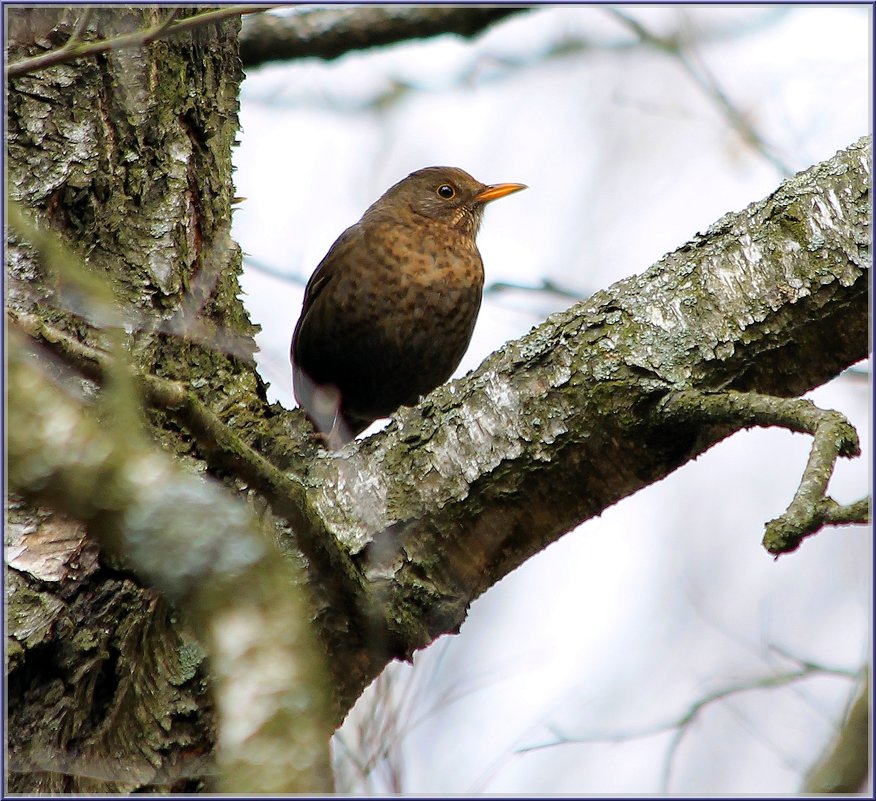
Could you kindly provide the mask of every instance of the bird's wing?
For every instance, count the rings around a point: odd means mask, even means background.
[[[344,265],[349,263],[351,256],[362,236],[359,225],[353,225],[341,234],[318,265],[306,284],[301,312],[295,327],[290,349],[295,375],[300,371],[300,354],[302,331],[308,327],[308,321],[313,315],[314,306],[318,303],[319,297],[335,282],[340,278],[344,270]],[[301,404],[299,391],[296,385],[296,396]]]
[[[354,225],[344,231],[338,238],[318,265],[308,282],[305,288],[301,318],[304,317],[319,295],[332,280],[337,273],[339,268],[346,260],[346,254],[354,248],[361,235],[359,227]]]

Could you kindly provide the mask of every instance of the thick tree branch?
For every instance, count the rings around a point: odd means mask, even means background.
[[[643,274],[619,283],[559,315],[491,357],[468,378],[439,388],[416,408],[400,410],[389,430],[331,455],[311,447],[298,464],[307,491],[300,514],[319,522],[348,552],[364,582],[374,614],[342,663],[350,667],[339,703],[349,704],[391,656],[406,656],[444,632],[457,630],[472,599],[544,546],[609,505],[669,473],[731,433],[733,427],[700,420],[671,421],[655,412],[668,394],[693,389],[703,392],[734,390],[781,396],[798,395],[829,379],[868,353],[869,187],[869,141],[863,140],[828,161],[796,176],[763,201],[725,218]],[[214,454],[229,448],[232,459],[246,458],[246,453],[212,433]],[[197,431],[199,415],[179,418]]]
[[[472,599],[554,539],[636,490],[671,473],[730,433],[728,426],[660,424],[651,412],[666,394],[683,389],[752,391],[779,396],[799,395],[825,382],[868,354],[869,190],[869,140],[864,140],[788,181],[768,198],[722,220],[643,274],[620,282],[546,323],[487,359],[472,375],[436,390],[416,408],[400,410],[387,430],[332,457],[315,458],[308,477],[315,485],[312,501],[328,526],[360,562],[378,600],[391,606],[395,629],[385,635],[402,656],[459,626]]]
[[[450,33],[472,38],[502,18],[525,11],[526,7],[392,7],[361,6],[353,8],[320,9],[284,16],[262,14],[246,19],[240,35],[241,57],[244,67],[257,67],[267,62],[314,57],[328,60],[337,58],[349,52],[391,44],[412,39],[425,38]]]

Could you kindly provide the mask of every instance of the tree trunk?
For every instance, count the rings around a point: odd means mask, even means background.
[[[251,365],[254,329],[237,299],[240,252],[229,236],[232,198],[231,149],[237,135],[238,90],[242,76],[237,49],[238,18],[176,38],[58,66],[12,80],[8,97],[8,171],[11,197],[39,212],[44,224],[61,235],[91,269],[111,283],[129,330],[129,356],[142,370],[199,384],[203,395],[229,416],[262,406],[261,387]],[[212,704],[200,647],[176,622],[174,610],[152,589],[98,555],[96,544],[76,521],[13,499],[8,512],[9,534],[16,539],[19,569],[7,570],[10,792],[126,792],[156,788],[186,792],[200,789],[214,740]],[[57,283],[25,244],[12,241],[7,256],[8,303],[11,309],[32,311],[95,348],[105,345],[103,332],[88,324],[113,315]],[[10,61],[63,44],[81,11],[47,8],[9,9]],[[154,26],[166,9],[99,10],[88,29],[91,37],[110,37]],[[190,438],[153,409],[154,434],[168,450],[197,470],[198,458]]]
[[[90,288],[51,263],[33,237],[13,231],[6,262],[11,326],[29,336],[28,357],[60,385],[70,418],[113,427],[117,406],[92,401],[107,396],[113,373],[102,355],[113,350],[113,330],[127,330],[126,354],[141,381],[153,440],[190,473],[212,476],[259,508],[288,559],[306,570],[312,621],[327,660],[335,724],[391,658],[407,658],[441,634],[458,629],[472,600],[526,559],[589,517],[685,463],[742,425],[705,419],[680,421],[667,416],[661,404],[679,390],[754,392],[789,398],[825,382],[868,353],[869,143],[865,140],[788,182],[765,200],[722,220],[642,275],[623,281],[559,315],[494,355],[469,377],[437,390],[415,408],[401,410],[388,430],[335,456],[318,449],[301,414],[268,405],[253,363],[253,328],[238,298],[239,249],[230,241],[231,169],[240,71],[235,22],[225,21],[149,45],[56,66],[10,81],[8,160],[10,194],[72,248],[89,270],[112,287],[114,302],[99,302]],[[108,533],[131,529],[120,500],[109,518],[100,492],[75,495],[48,438],[42,479],[18,469],[24,451],[10,445],[11,485],[7,563],[10,791],[18,792],[200,791],[209,785],[218,730],[201,631],[193,632],[176,612],[191,587],[170,591],[169,562],[106,549]],[[61,10],[10,10],[11,60],[63,43],[76,18]],[[104,37],[156,23],[163,10],[112,10],[97,12],[87,31]],[[92,488],[115,479],[125,466],[95,457],[74,472]],[[25,402],[39,403],[39,385],[10,384],[10,427],[26,424]]]

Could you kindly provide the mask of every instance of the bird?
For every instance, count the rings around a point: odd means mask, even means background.
[[[417,170],[392,186],[365,211],[360,220],[340,235],[317,266],[305,288],[301,313],[295,326],[290,351],[295,399],[330,449],[349,443],[377,419],[388,417],[401,406],[410,406],[450,378],[467,350],[481,304],[484,281],[483,262],[475,241],[487,203],[529,187],[519,183],[483,184],[458,167],[434,166]]]

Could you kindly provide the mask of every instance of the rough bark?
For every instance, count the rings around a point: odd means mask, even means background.
[[[592,515],[665,475],[732,432],[728,425],[668,422],[659,405],[673,390],[737,390],[791,397],[825,382],[868,353],[869,140],[862,141],[783,185],[770,197],[722,220],[641,275],[619,283],[550,320],[486,360],[475,373],[439,389],[415,408],[401,410],[387,431],[332,455],[317,448],[301,415],[267,404],[251,358],[253,329],[238,298],[239,252],[228,237],[239,68],[232,21],[181,38],[17,78],[9,94],[8,164],[11,193],[75,250],[91,272],[111,285],[116,301],[98,305],[19,233],[13,235],[6,262],[12,325],[30,336],[31,360],[56,379],[65,396],[79,388],[78,413],[97,418],[111,375],[103,360],[119,322],[129,331],[128,355],[148,404],[152,438],[185,469],[214,477],[263,506],[281,548],[307,571],[313,623],[329,659],[337,721],[390,658],[407,656],[442,633],[458,629],[472,600],[524,560]],[[15,548],[8,551],[10,789],[20,792],[202,790],[213,759],[215,720],[202,650],[168,598],[159,595],[136,566],[101,549],[92,521],[95,498],[77,499],[68,486],[38,486],[23,477],[15,488],[44,506],[11,499],[9,513]],[[59,43],[74,21],[58,23],[58,10],[42,10],[16,22],[13,53],[29,55]],[[117,10],[96,16],[96,25],[125,31],[148,23],[150,11]],[[96,457],[77,469],[81,482],[96,481],[109,466]]]
[[[238,300],[239,249],[230,241],[231,149],[237,134],[238,89],[242,76],[237,48],[237,19],[143,47],[117,51],[23,76],[10,83],[8,153],[10,197],[37,212],[43,229],[61,237],[98,280],[113,287],[111,304],[93,281],[80,281],[61,252],[47,253],[13,233],[7,252],[8,306],[69,331],[82,346],[108,348],[117,325],[130,332],[126,345],[131,363],[143,371],[195,383],[220,416],[245,422],[249,406],[264,410],[263,388],[252,366],[253,328]],[[114,556],[98,547],[96,538],[133,507],[115,508],[124,495],[112,471],[124,472],[118,452],[136,432],[123,427],[132,410],[108,403],[80,420],[69,398],[70,372],[56,363],[57,396],[41,395],[36,383],[25,386],[26,403],[15,422],[24,446],[37,442],[39,430],[25,421],[28,410],[43,413],[59,402],[57,418],[78,421],[68,429],[49,429],[45,457],[54,446],[71,456],[74,443],[103,415],[97,430],[122,432],[115,441],[100,447],[98,433],[86,438],[80,459],[99,470],[71,465],[66,479],[35,490],[50,509],[9,499],[7,564],[10,790],[20,792],[198,791],[215,772],[215,678],[231,669],[244,672],[252,655],[262,653],[243,638],[225,649],[228,660],[213,661],[209,684],[202,645],[212,637],[195,615],[182,616],[174,605],[191,586],[168,593],[171,603],[143,580],[181,569],[211,537],[167,497],[166,524],[153,535],[177,529],[177,549],[161,547],[159,535],[146,542],[156,569],[135,575]],[[11,61],[63,45],[83,11],[32,8],[10,10]],[[101,40],[147,29],[161,23],[162,8],[94,12],[83,38]],[[195,476],[205,468],[189,437],[153,407],[151,434]],[[50,461],[20,457],[14,468],[46,471]],[[282,592],[269,599],[277,625],[283,625]],[[134,487],[146,494],[151,474],[134,471]],[[94,383],[78,381],[84,399],[94,396]],[[143,524],[160,506],[141,504]],[[197,501],[198,488],[175,503]],[[237,777],[250,775],[242,763],[235,766]],[[323,761],[327,764],[326,732],[322,732]],[[262,701],[250,693],[250,712]],[[327,785],[310,785],[298,790],[325,790]],[[231,763],[246,752],[238,746]]]

